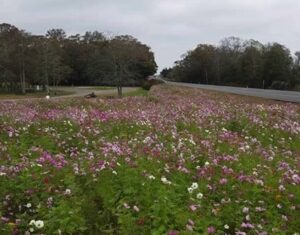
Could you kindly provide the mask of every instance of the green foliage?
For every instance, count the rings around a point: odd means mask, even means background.
[[[124,96],[125,97],[141,96],[148,96],[149,92],[149,91],[142,88],[140,88],[135,91],[125,93]]]
[[[143,82],[142,87],[142,88],[146,90],[150,90],[152,86],[161,84],[165,83],[163,81],[155,79],[149,79],[151,80],[147,80]]]
[[[45,36],[40,36],[32,35],[9,24],[0,24],[0,91],[11,92],[25,92],[25,86],[41,85],[46,92],[47,86],[68,85],[96,85],[121,86],[132,86],[141,85],[143,80],[156,72],[157,68],[153,53],[149,47],[131,36],[125,35],[108,38],[103,34],[97,31],[92,32],[88,32],[83,36],[77,34],[67,37],[63,29],[50,29]],[[22,82],[20,82],[20,73],[22,76]]]
[[[284,46],[277,43],[264,45],[257,41],[253,40],[244,41],[235,37],[230,37],[222,40],[219,46],[217,47],[211,45],[203,44],[198,45],[196,49],[187,52],[184,56],[182,60],[176,62],[172,69],[166,69],[162,71],[162,75],[173,81],[177,81],[206,84],[223,85],[237,86],[257,88],[290,89],[299,83],[299,59],[293,60],[289,50]]]

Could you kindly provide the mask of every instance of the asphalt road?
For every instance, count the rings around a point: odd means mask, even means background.
[[[269,99],[284,101],[299,103],[300,103],[300,92],[294,91],[282,91],[276,90],[262,89],[246,88],[242,88],[226,86],[203,85],[200,84],[182,83],[181,83],[165,81],[168,84],[180,86],[190,87],[197,88],[205,89],[209,90],[218,91],[236,94],[250,96],[259,97]]]

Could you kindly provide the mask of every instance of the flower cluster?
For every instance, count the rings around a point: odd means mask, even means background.
[[[261,234],[295,234],[299,232],[300,158],[300,107],[294,104],[281,103],[193,89],[167,86],[154,86],[148,97],[130,97],[122,99],[110,99],[99,102],[81,99],[58,100],[54,99],[29,100],[14,102],[0,102],[0,233],[7,234],[147,234]]]

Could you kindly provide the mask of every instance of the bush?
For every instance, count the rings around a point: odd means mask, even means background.
[[[150,79],[152,80],[147,80],[142,84],[142,88],[146,90],[150,90],[152,86],[161,84],[165,83],[163,81],[154,79]]]
[[[271,87],[270,85],[270,89],[281,90],[287,90],[290,86],[289,82],[281,81],[273,81]]]

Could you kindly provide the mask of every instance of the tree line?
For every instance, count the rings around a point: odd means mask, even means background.
[[[171,68],[166,68],[161,71],[161,75],[169,80],[205,84],[238,86],[256,88],[291,89],[300,84],[300,52],[296,52],[292,57],[290,50],[283,45],[276,43],[269,43],[265,45],[256,40],[245,40],[235,37],[230,37],[222,40],[219,46],[204,44],[200,44],[193,50],[189,51],[183,55],[181,60],[175,62],[175,65]]]
[[[156,73],[157,67],[153,53],[149,47],[130,35],[122,35],[109,37],[99,31],[87,32],[83,35],[78,34],[69,36],[68,37],[63,29],[49,29],[45,35],[34,35],[7,23],[4,23],[0,25],[0,89],[9,92],[14,92],[18,91],[24,93],[31,87],[39,85],[44,90],[49,90],[48,86],[69,85],[102,85],[117,86],[120,93],[123,86],[127,86],[140,85],[145,78]]]

